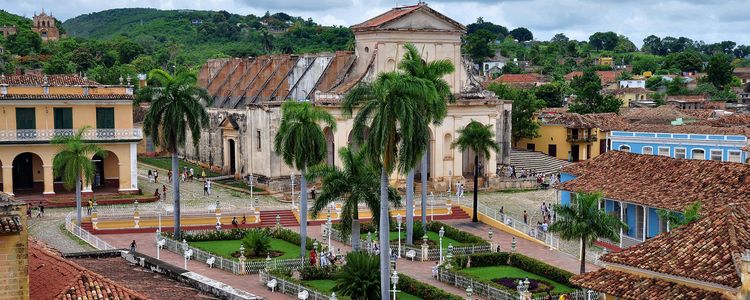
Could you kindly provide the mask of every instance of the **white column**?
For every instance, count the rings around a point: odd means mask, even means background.
[[[644,210],[643,217],[643,240],[645,243],[647,235],[647,231],[648,217],[647,219],[648,213],[648,207],[644,206],[643,205]]]
[[[131,175],[130,173],[131,179],[131,190],[138,190],[138,178],[137,173],[138,175],[137,156],[137,143],[131,143],[130,146],[130,165]],[[172,176],[176,176],[176,173],[175,175]]]

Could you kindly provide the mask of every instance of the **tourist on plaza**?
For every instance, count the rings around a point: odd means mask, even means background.
[[[167,174],[168,176],[168,181],[170,182],[172,181],[172,177],[173,175],[171,170],[169,170]]]
[[[526,225],[528,225],[528,215],[526,210],[524,210],[523,213],[523,220]]]
[[[27,206],[26,215],[27,213],[27,218],[30,219],[32,218],[32,213],[31,206]]]
[[[315,188],[314,186],[311,190],[311,199],[314,200],[316,199],[316,193]]]
[[[153,182],[153,178],[154,180],[152,170],[149,169],[148,172],[148,178],[149,182]]]
[[[542,224],[541,228],[543,233],[548,231],[548,224],[546,219]]]
[[[545,215],[547,210],[547,207],[544,201],[540,207],[540,211],[543,216]]]
[[[209,196],[212,194],[212,182],[209,178],[209,180],[206,180],[207,188],[207,192]]]
[[[204,183],[203,189],[204,193],[204,196],[208,196],[209,195],[208,192],[208,181],[207,181],[205,182]]]
[[[189,177],[191,181],[194,179],[194,169],[191,167],[189,170]]]
[[[167,189],[166,185],[163,185],[162,188],[163,193],[165,200],[166,198],[167,193]]]
[[[160,196],[159,190],[157,187],[155,190],[154,197],[158,200],[162,199],[161,198],[161,194]]]
[[[246,224],[247,220],[246,221],[246,217],[243,213],[242,221],[241,219],[241,224]]]
[[[206,174],[205,169],[202,169],[201,174],[202,179],[206,180],[204,179],[206,179]]]
[[[186,181],[186,172],[182,172],[184,173],[181,173],[181,181],[184,182]]]
[[[88,215],[91,215],[93,207],[93,202],[90,198],[88,201],[87,212]]]
[[[37,216],[38,217],[44,217],[44,206],[42,202],[40,202],[38,206],[39,212]]]
[[[236,228],[238,228],[238,224],[239,225],[237,220],[236,217],[233,217],[232,221],[231,222],[232,225]]]
[[[158,183],[158,170],[154,170],[154,182]]]
[[[216,230],[219,231],[221,230],[222,226],[223,225],[219,222],[217,222],[216,225]]]
[[[500,210],[499,208],[499,213],[502,217],[504,214],[504,206],[501,206]]]
[[[137,247],[135,239],[134,241],[133,239],[130,245],[130,251],[131,253],[136,251],[136,247]]]

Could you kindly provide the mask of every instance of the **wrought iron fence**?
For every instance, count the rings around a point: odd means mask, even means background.
[[[271,280],[276,280],[276,285],[273,290],[280,293],[294,296],[296,298],[301,291],[308,291],[308,300],[329,300],[333,298],[312,289],[276,276],[270,274],[264,270],[259,271],[260,277],[260,281],[266,286]]]
[[[0,130],[0,141],[49,141],[56,137],[72,137],[77,133],[78,129],[20,129],[16,130]],[[121,139],[125,140],[138,139],[143,139],[143,133],[140,128],[124,129],[104,129],[98,128],[85,131],[83,135],[83,140],[117,140]]]

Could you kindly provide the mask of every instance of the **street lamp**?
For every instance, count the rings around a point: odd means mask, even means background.
[[[372,249],[372,233],[369,231],[368,230],[367,237],[367,248],[370,252]]]
[[[490,241],[491,242],[492,242],[493,234],[494,234],[492,228],[490,228],[488,233],[488,237]]]
[[[245,249],[244,244],[241,243],[239,251],[240,251],[240,256],[241,258],[245,258],[244,253],[245,253]]]
[[[295,176],[293,170],[291,173],[291,192],[292,204],[292,208],[293,210],[295,206],[294,201],[294,190]]]
[[[393,284],[393,290],[392,288],[393,295],[393,299],[395,300],[396,298],[397,289],[397,285],[399,278],[399,277],[396,270],[394,270],[392,275],[391,278],[390,278]]]
[[[281,227],[280,220],[280,216],[278,213],[275,218],[276,218],[276,227],[279,228]]]
[[[250,191],[250,196],[252,200],[253,197],[253,183],[254,179],[253,175],[248,175],[248,183]]]
[[[327,242],[328,247],[328,251],[331,251],[331,239],[332,225],[332,221],[330,215],[327,217],[326,226],[326,236],[328,240],[328,244]]]
[[[441,265],[443,262],[443,256],[442,243],[442,239],[444,235],[445,231],[443,226],[442,225],[439,231],[439,260]]]
[[[446,256],[447,262],[446,268],[449,269],[450,269],[451,265],[451,263],[453,256],[452,252],[453,250],[452,242],[449,242],[448,251],[447,258]]]
[[[472,286],[469,286],[466,288],[467,300],[471,300],[472,298],[473,291]]]
[[[187,261],[192,255],[192,249],[189,249],[187,241],[184,239],[183,238],[182,245],[184,260],[184,269],[188,269],[187,265]]]
[[[399,212],[396,218],[397,219],[398,237],[398,256],[402,255],[401,254],[401,233],[402,217]]]

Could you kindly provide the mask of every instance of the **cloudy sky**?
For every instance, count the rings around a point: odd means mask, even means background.
[[[529,28],[537,39],[547,40],[555,34],[561,32],[574,39],[587,39],[590,34],[597,31],[614,31],[627,36],[639,46],[643,38],[651,34],[662,36],[684,36],[709,43],[725,40],[732,40],[740,44],[750,44],[750,0],[682,0],[660,1],[609,0],[434,0],[427,2],[430,6],[464,24],[471,23],[481,16],[486,20],[506,26],[510,29],[521,26]],[[414,4],[417,0],[191,0],[184,1],[170,0],[153,1],[145,0],[38,0],[34,1],[14,0],[0,0],[0,9],[29,17],[43,8],[62,20],[82,14],[114,8],[131,7],[149,7],[163,9],[184,9],[223,10],[240,14],[262,14],[266,11],[283,11],[292,15],[312,18],[318,22],[327,25],[350,25],[355,24],[397,5]]]

